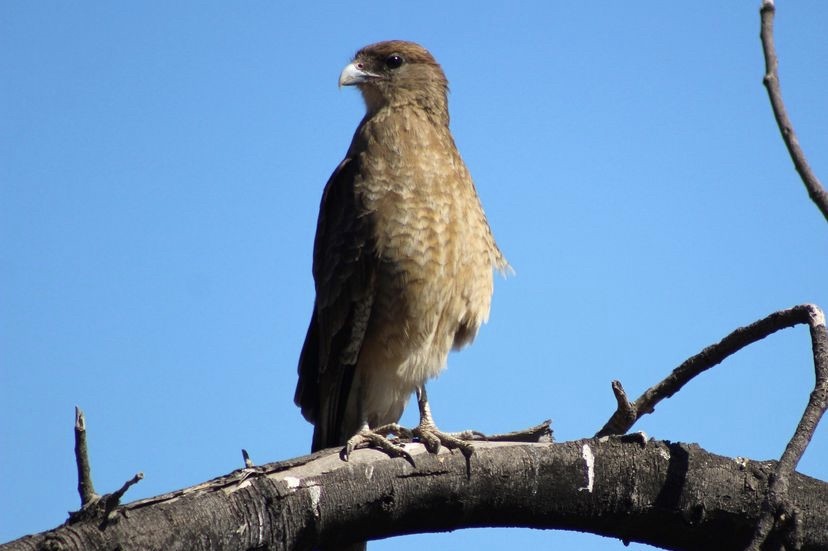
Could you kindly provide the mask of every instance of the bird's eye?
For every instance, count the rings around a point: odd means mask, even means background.
[[[400,67],[403,63],[403,59],[400,55],[392,54],[385,59],[385,65],[390,69],[395,69]]]

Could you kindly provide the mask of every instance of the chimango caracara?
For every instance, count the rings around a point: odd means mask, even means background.
[[[493,287],[493,268],[506,269],[508,263],[496,245],[468,171],[457,150],[448,125],[447,80],[440,66],[426,49],[409,41],[386,41],[362,48],[340,74],[339,85],[359,87],[368,111],[356,130],[347,154],[328,181],[322,198],[314,246],[313,269],[317,297],[299,363],[299,379],[294,399],[307,420],[315,425],[312,450],[344,444],[343,459],[357,447],[368,445],[410,458],[406,452],[386,439],[390,430],[382,425],[397,422],[412,391],[419,393],[420,425],[412,432],[434,452],[441,444],[470,453],[469,443],[439,431],[430,416],[424,384],[444,369],[449,351],[470,343],[488,317]]]

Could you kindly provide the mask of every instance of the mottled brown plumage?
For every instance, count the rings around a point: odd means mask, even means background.
[[[448,126],[447,81],[439,65],[427,50],[411,42],[387,41],[364,47],[341,73],[340,85],[357,85],[365,100],[367,112],[355,133],[346,156],[329,179],[322,198],[314,247],[313,272],[316,290],[315,306],[299,363],[299,379],[295,399],[306,419],[315,425],[312,450],[344,444],[355,435],[399,419],[409,396],[444,368],[449,351],[470,343],[489,316],[494,270],[508,266],[495,242],[468,171],[458,152]]]

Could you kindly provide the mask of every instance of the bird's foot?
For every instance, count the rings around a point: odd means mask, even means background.
[[[465,458],[467,459],[472,455],[474,450],[471,441],[476,440],[486,440],[485,435],[477,431],[469,430],[458,432],[447,433],[439,430],[431,419],[422,419],[419,425],[412,431],[413,435],[419,439],[430,453],[438,453],[441,447],[444,446],[449,449],[459,449]]]
[[[485,440],[487,436],[477,431],[469,430],[452,433],[446,433],[439,430],[433,420],[424,385],[418,391],[418,405],[420,413],[420,423],[411,433],[423,443],[428,451],[435,454],[439,452],[441,446],[451,449],[459,449],[466,459],[468,461],[474,450],[470,442],[474,440]]]
[[[415,466],[413,458],[408,451],[407,452],[401,444],[391,441],[388,437],[389,433],[397,437],[410,440],[413,436],[411,431],[394,423],[372,429],[365,425],[353,436],[349,438],[340,454],[341,460],[348,461],[350,454],[356,449],[370,447],[383,451],[392,457],[401,457],[405,459],[413,466]]]

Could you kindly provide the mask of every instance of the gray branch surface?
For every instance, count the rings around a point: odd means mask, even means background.
[[[694,445],[607,437],[561,443],[475,443],[468,472],[464,456],[445,450],[432,456],[419,444],[408,445],[417,467],[370,449],[355,451],[350,462],[340,461],[337,450],[328,450],[290,461],[243,469],[191,488],[121,506],[105,519],[76,523],[0,545],[0,550],[194,549],[230,550],[253,549],[310,549],[318,545],[384,538],[398,535],[486,526],[577,530],[674,549],[743,549],[751,541],[777,463],[716,456]],[[796,509],[801,550],[828,549],[828,483],[794,473],[789,480],[788,497]]]

